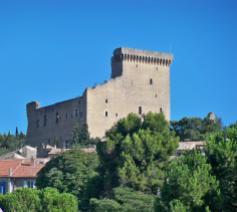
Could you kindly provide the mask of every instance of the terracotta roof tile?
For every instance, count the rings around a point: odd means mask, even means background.
[[[38,172],[42,169],[45,164],[42,164],[35,160],[27,160],[23,159],[25,160],[0,160],[0,177],[11,177],[15,178],[34,177],[32,178],[36,177]]]

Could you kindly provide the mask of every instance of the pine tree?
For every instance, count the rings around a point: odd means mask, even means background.
[[[18,137],[19,136],[18,127],[16,125],[15,136]]]

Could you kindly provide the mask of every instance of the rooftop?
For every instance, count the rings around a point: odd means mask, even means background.
[[[12,160],[0,160],[0,177],[22,178],[33,178],[37,177],[38,172],[43,168],[45,164],[42,163],[38,160],[19,159],[16,159]]]
[[[181,141],[180,143],[179,141],[179,145],[177,149],[178,150],[191,150],[199,147],[203,147],[205,144],[205,142],[203,141]]]

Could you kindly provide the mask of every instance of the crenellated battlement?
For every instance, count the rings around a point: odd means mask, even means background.
[[[113,53],[112,62],[117,62],[126,61],[140,63],[145,63],[149,64],[162,65],[167,66],[171,64],[173,60],[173,55],[165,53],[156,52],[140,50],[136,49],[126,48],[116,48]]]
[[[151,70],[155,66],[161,66],[159,67],[169,68],[169,67],[173,60],[173,56],[172,54],[157,52],[127,48],[118,48],[114,50],[113,55],[111,61],[112,69],[111,78],[115,78],[122,75],[126,75],[126,73],[130,73],[130,75],[133,71],[136,75],[136,68],[132,66],[140,67],[143,71],[144,70],[149,67]]]

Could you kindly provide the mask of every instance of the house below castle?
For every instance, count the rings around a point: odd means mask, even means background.
[[[111,79],[105,83],[91,88],[86,88],[82,96],[44,107],[41,107],[39,103],[35,101],[27,104],[27,116],[28,120],[27,141],[31,146],[39,146],[43,144],[57,145],[59,147],[69,147],[73,134],[73,130],[77,124],[87,124],[91,137],[103,137],[106,131],[112,127],[118,120],[125,117],[130,113],[135,113],[141,115],[150,112],[163,112],[168,121],[170,118],[170,65],[173,59],[171,54],[126,48],[119,48],[114,50],[111,61],[112,69]]]
[[[44,167],[45,163],[44,164],[41,160],[35,159],[13,159],[9,160],[0,160],[0,194],[6,194],[4,193],[12,192],[19,188],[23,188],[26,187],[31,188],[35,188],[35,184],[38,172]]]

